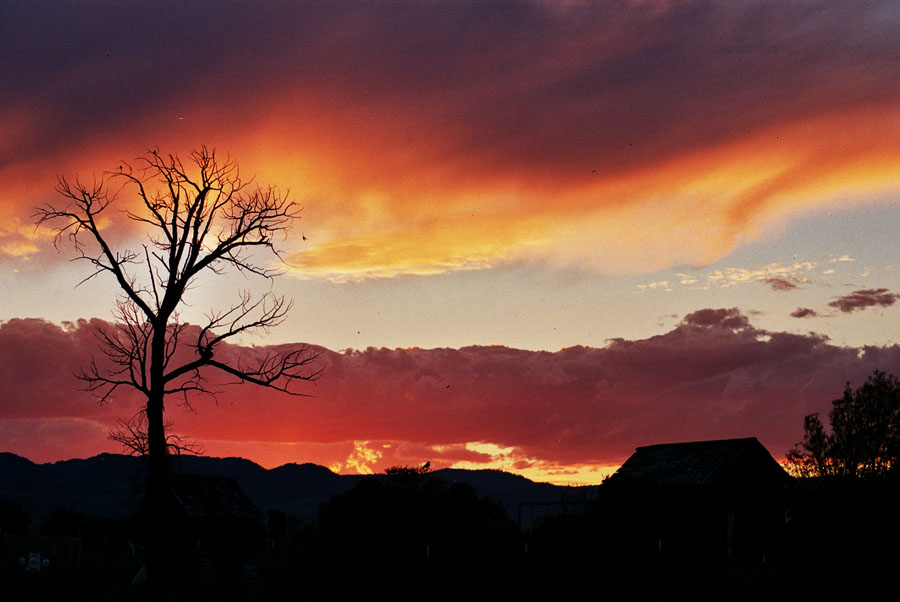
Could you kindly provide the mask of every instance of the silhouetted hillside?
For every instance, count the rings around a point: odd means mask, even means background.
[[[112,454],[103,454],[87,459],[77,459],[45,464],[37,464],[11,453],[0,453],[0,499],[18,500],[33,519],[44,516],[57,507],[67,507],[88,515],[124,518],[130,515],[142,493],[146,465],[142,458]],[[339,493],[347,491],[367,476],[359,475],[338,475],[324,467],[313,464],[288,464],[268,470],[246,459],[182,456],[173,459],[177,470],[187,473],[231,477],[235,478],[245,493],[263,510],[274,509],[304,517],[313,517],[319,505]],[[571,489],[544,483],[536,483],[520,476],[495,470],[444,469],[435,473],[444,480],[470,483],[480,494],[500,502],[514,519],[519,502],[554,502]]]
[[[517,505],[522,502],[535,503],[554,503],[565,497],[573,490],[594,489],[589,487],[562,487],[547,483],[534,482],[522,476],[497,470],[442,469],[435,472],[436,476],[451,482],[457,481],[470,484],[481,494],[498,502],[505,507],[512,518],[516,518]]]
[[[143,459],[128,456],[111,454],[103,454],[87,459],[77,459],[45,464],[37,464],[10,453],[0,453],[0,498],[19,501],[32,518],[44,517],[57,507],[67,507],[90,515],[123,518],[130,514],[140,494],[145,472]]]

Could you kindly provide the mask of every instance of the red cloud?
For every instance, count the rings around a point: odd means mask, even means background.
[[[900,294],[888,292],[887,288],[880,288],[878,289],[866,289],[854,291],[848,295],[840,297],[829,303],[828,305],[837,309],[842,312],[847,313],[875,306],[886,307],[893,305],[900,298]]]
[[[267,465],[278,463],[276,449],[285,450],[282,462],[333,458],[349,452],[374,458],[368,465],[412,464],[433,458],[438,466],[462,460],[478,462],[487,457],[465,444],[479,440],[507,449],[512,462],[535,461],[560,465],[621,462],[635,446],[658,442],[756,435],[778,456],[800,438],[803,415],[827,409],[846,381],[861,382],[875,367],[900,374],[900,347],[853,349],[829,345],[824,337],[758,330],[736,308],[695,311],[669,333],[638,341],[614,340],[605,348],[571,347],[554,353],[525,351],[501,347],[469,347],[458,349],[373,349],[323,354],[328,366],[321,380],[307,390],[313,398],[294,398],[256,387],[222,387],[217,401],[194,399],[195,414],[170,401],[168,413],[181,433],[207,442],[210,453],[242,448],[252,460],[254,446],[267,449]],[[22,426],[29,420],[89,420],[106,425],[117,415],[129,415],[138,407],[131,401],[117,401],[102,409],[89,397],[75,393],[71,370],[88,359],[94,344],[87,321],[63,328],[38,320],[14,320],[0,326],[6,394],[0,412],[0,448],[32,456],[49,443],[64,450],[60,442],[68,437],[60,427],[50,436]],[[108,444],[96,428],[92,438],[97,451],[108,449]],[[30,432],[29,440],[11,436],[11,428]],[[89,447],[83,438],[79,450]]]
[[[0,325],[0,381],[4,385],[3,402],[0,406],[0,419],[21,418],[56,418],[61,416],[85,418],[106,416],[108,412],[99,406],[89,394],[79,390],[83,386],[74,375],[80,368],[86,367],[96,344],[94,329],[105,326],[105,322],[98,320],[86,321],[58,326],[39,319],[13,319]]]

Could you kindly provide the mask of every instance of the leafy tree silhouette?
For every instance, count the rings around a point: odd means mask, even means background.
[[[795,475],[807,477],[835,476],[850,477],[868,477],[885,473],[896,468],[900,446],[900,382],[897,378],[876,369],[863,385],[853,390],[847,382],[842,398],[833,400],[829,417],[831,432],[827,432],[817,412],[804,417],[804,439],[787,453],[788,466]]]
[[[54,227],[57,245],[65,239],[74,247],[76,258],[94,267],[84,282],[101,275],[113,278],[122,293],[115,305],[116,325],[96,332],[102,353],[79,374],[86,387],[104,404],[122,388],[137,391],[145,400],[141,418],[138,431],[130,441],[149,457],[148,500],[161,500],[167,492],[168,456],[173,440],[167,436],[164,409],[166,399],[174,395],[189,405],[191,395],[215,395],[207,380],[210,371],[217,371],[239,383],[251,383],[299,396],[298,383],[315,381],[321,373],[317,351],[303,345],[233,358],[219,352],[238,334],[267,330],[282,323],[292,303],[270,293],[254,298],[248,290],[238,293],[237,300],[223,309],[209,311],[204,324],[192,327],[178,318],[187,294],[202,276],[219,275],[231,270],[262,279],[272,279],[280,273],[259,263],[259,251],[268,251],[277,258],[276,239],[283,237],[299,216],[299,208],[273,187],[262,187],[241,179],[236,163],[218,158],[214,150],[203,147],[191,153],[187,166],[176,154],[164,155],[154,148],[132,165],[126,162],[89,184],[59,176],[57,190],[66,202],[62,205],[46,204],[35,211],[36,222]],[[135,195],[120,211],[146,233],[145,241],[137,248],[118,248],[120,236],[110,224],[109,213],[125,191]],[[110,191],[109,183],[121,183],[121,190]],[[155,525],[150,531],[157,532],[165,525]]]
[[[788,466],[795,475],[808,478],[799,482],[794,502],[796,512],[788,533],[792,558],[786,591],[794,590],[798,599],[867,599],[876,597],[883,591],[896,590],[895,543],[900,537],[900,517],[896,511],[900,501],[900,471],[897,466],[900,449],[900,379],[876,369],[862,385],[853,390],[848,382],[842,397],[834,400],[829,415],[830,431],[816,413],[804,418],[804,439],[787,453]]]

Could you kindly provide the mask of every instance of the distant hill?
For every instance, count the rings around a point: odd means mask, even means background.
[[[89,515],[122,518],[129,516],[140,498],[146,473],[146,460],[137,457],[113,454],[103,454],[87,459],[76,459],[38,465],[14,454],[0,452],[0,499],[19,500],[32,519],[39,519],[57,507],[67,507]],[[272,469],[265,469],[251,461],[240,458],[217,458],[197,456],[182,456],[175,459],[177,469],[187,473],[234,477],[249,497],[263,510],[276,509],[307,518],[313,518],[319,505],[336,494],[348,490],[361,480],[372,477],[361,475],[339,475],[322,466],[311,464],[288,464]],[[434,473],[442,479],[469,483],[482,494],[503,504],[514,519],[519,503],[552,503],[581,495],[589,488],[572,488],[534,482],[524,477],[496,470],[441,469]]]

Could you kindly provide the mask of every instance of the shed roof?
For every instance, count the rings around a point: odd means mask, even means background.
[[[611,482],[631,482],[654,486],[706,486],[720,483],[738,474],[745,475],[749,472],[786,480],[789,476],[755,437],[746,438],[661,444],[639,447],[612,477]]]

